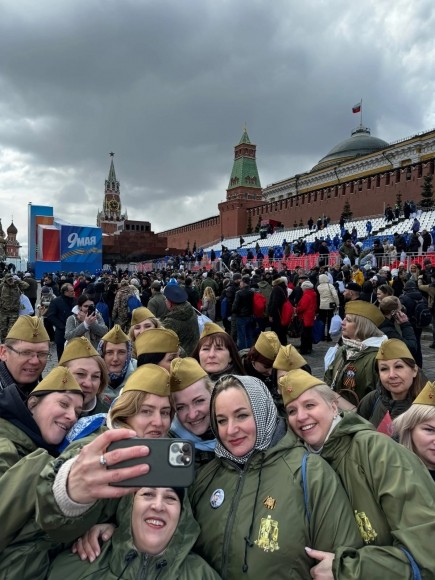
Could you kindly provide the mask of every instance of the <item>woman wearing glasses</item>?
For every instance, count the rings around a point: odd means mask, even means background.
[[[77,304],[72,310],[73,314],[69,316],[66,322],[65,335],[65,340],[68,341],[74,338],[83,336],[87,338],[96,349],[100,340],[107,332],[108,330],[100,313],[95,308],[94,303],[87,293],[79,296]]]

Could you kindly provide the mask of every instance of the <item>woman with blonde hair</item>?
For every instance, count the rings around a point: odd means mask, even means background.
[[[393,431],[398,437],[400,443],[419,457],[428,469],[433,480],[435,481],[435,383],[427,382],[425,386],[408,410],[395,420],[393,424]]]
[[[342,322],[342,337],[343,345],[337,348],[334,358],[325,371],[324,380],[331,388],[350,403],[346,407],[341,405],[346,401],[340,401],[340,408],[354,409],[365,395],[376,388],[378,381],[375,358],[379,347],[386,338],[382,331],[378,328],[384,320],[384,316],[376,306],[361,300],[353,300],[346,303],[345,310],[345,316]]]
[[[428,474],[419,460],[389,437],[374,431],[373,426],[353,412],[339,412],[335,393],[321,380],[299,369],[290,372],[279,381],[287,413],[289,426],[311,454],[319,455],[328,462],[339,477],[349,499],[364,543],[362,548],[348,547],[346,541],[333,553],[310,550],[309,555],[320,561],[311,571],[312,578],[419,578],[430,579],[434,577],[435,567],[433,556],[433,536],[435,513],[432,484]]]
[[[109,403],[103,399],[103,393],[109,382],[109,377],[106,365],[104,361],[97,351],[85,337],[79,337],[71,339],[67,344],[59,361],[59,365],[69,369],[82,389],[84,396],[82,415],[94,415],[98,413],[106,413],[109,407]]]
[[[213,288],[208,285],[204,290],[202,298],[202,303],[201,312],[204,314],[214,322],[216,313],[216,297]]]
[[[137,358],[135,342],[139,335],[148,330],[162,327],[161,323],[149,309],[145,307],[140,307],[133,310],[132,315],[130,328],[128,332],[128,336],[131,342],[133,351],[133,358]]]
[[[195,446],[195,463],[198,468],[214,458],[214,451],[216,444],[216,440],[210,426],[210,419],[209,406],[213,384],[204,370],[194,358],[186,358],[177,358],[171,362],[170,371],[171,399],[176,413],[172,421],[170,435],[179,438],[185,438],[193,442]]]

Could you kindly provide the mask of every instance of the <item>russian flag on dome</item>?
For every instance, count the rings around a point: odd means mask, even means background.
[[[360,102],[353,106],[352,109],[352,113],[359,113],[361,111],[361,107],[362,105],[361,100]]]

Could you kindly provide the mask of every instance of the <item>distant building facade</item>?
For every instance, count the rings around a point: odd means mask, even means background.
[[[315,222],[319,217],[327,216],[333,221],[338,221],[346,201],[348,201],[354,218],[382,214],[387,204],[394,206],[400,193],[401,202],[413,200],[418,204],[424,176],[434,174],[435,162],[435,130],[424,132],[391,144],[371,135],[369,129],[360,125],[352,132],[351,136],[332,148],[311,170],[261,188],[256,162],[256,146],[251,143],[245,130],[239,143],[235,146],[234,160],[225,202],[218,204],[219,213],[208,218],[159,233],[161,237],[167,239],[167,246],[181,250],[194,243],[199,247],[216,243],[223,238],[243,235],[250,232],[262,221],[275,220],[290,228],[300,224],[305,225],[311,216]]]
[[[143,221],[129,220],[126,211],[122,210],[120,183],[117,179],[113,159],[115,154],[111,153],[111,162],[108,177],[105,181],[103,208],[97,213],[97,225],[102,228],[103,236],[103,264],[131,261],[140,261],[162,256],[166,253],[167,243],[166,238],[157,235],[152,231],[150,222]]]

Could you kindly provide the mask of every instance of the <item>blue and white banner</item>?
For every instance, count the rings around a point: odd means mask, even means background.
[[[62,263],[82,263],[84,268],[91,270],[96,263],[101,264],[102,258],[102,232],[101,228],[94,227],[67,225],[61,225],[61,259]]]

